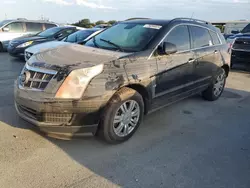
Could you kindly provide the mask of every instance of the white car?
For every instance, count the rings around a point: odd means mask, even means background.
[[[104,29],[91,28],[93,29],[87,29],[78,31],[72,34],[65,38],[61,41],[57,41],[47,42],[41,44],[35,45],[31,47],[26,49],[24,55],[25,61],[28,61],[32,55],[36,54],[37,53],[45,51],[49,49],[61,46],[69,45],[71,43],[77,43],[82,44],[86,41],[93,37],[102,31]]]
[[[6,50],[10,41],[13,39],[20,37],[25,35],[34,34],[53,27],[57,27],[58,25],[54,23],[45,21],[34,21],[23,19],[17,19],[15,20],[8,20],[0,21],[0,51]]]

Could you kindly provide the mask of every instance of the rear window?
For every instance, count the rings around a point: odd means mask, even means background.
[[[190,28],[192,36],[194,48],[198,48],[211,46],[213,44],[212,41],[211,37],[208,30],[204,28],[196,26],[190,26]]]
[[[209,31],[212,38],[213,44],[215,45],[219,45],[220,43],[220,41],[218,37],[217,33],[213,32],[214,31]]]
[[[38,32],[43,30],[43,24],[41,23],[37,23],[27,22],[26,24],[26,28],[28,32]]]

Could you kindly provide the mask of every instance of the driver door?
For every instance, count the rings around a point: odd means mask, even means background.
[[[155,100],[156,102],[155,106],[167,105],[167,104],[177,100],[180,98],[184,98],[188,93],[188,91],[192,90],[192,86],[195,78],[193,74],[194,72],[194,67],[193,63],[195,62],[195,58],[194,54],[191,49],[190,35],[188,27],[184,25],[181,25],[174,28],[166,37],[163,42],[159,47],[161,49],[165,48],[163,46],[164,42],[172,44],[175,46],[177,51],[172,53],[168,55],[164,54],[162,55],[158,54],[156,57],[158,68],[158,73],[155,78],[155,98],[160,100]]]

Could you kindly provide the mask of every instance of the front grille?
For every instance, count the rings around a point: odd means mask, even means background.
[[[55,113],[38,113],[38,112],[34,110],[21,105],[17,105],[19,111],[26,116],[40,122],[51,123],[63,123],[67,124],[68,123],[72,120],[73,114],[67,113],[63,114]]]
[[[70,122],[72,118],[72,114],[66,114],[50,113],[44,113],[44,122],[48,122],[61,123],[68,123]]]
[[[31,67],[27,65],[26,65],[23,70],[21,74],[19,79],[20,81],[20,85],[25,88],[31,89],[44,90],[47,86],[48,84],[55,75],[56,73],[56,71],[46,71],[42,69]]]

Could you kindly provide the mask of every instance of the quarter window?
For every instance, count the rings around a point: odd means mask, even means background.
[[[217,34],[215,32],[211,31],[209,31],[213,41],[214,46],[215,45],[219,45],[220,43],[220,41]]]
[[[38,32],[43,30],[43,25],[40,23],[35,23],[27,22],[26,25],[27,31],[30,32]]]
[[[190,26],[190,28],[192,36],[194,48],[208,47],[209,46],[213,45],[211,37],[208,30],[204,28],[195,26]]]
[[[4,28],[8,28],[9,30],[9,32],[22,33],[23,31],[23,23],[21,22],[15,22],[11,23]]]
[[[190,48],[190,37],[188,29],[188,27],[183,25],[184,26],[178,26],[171,31],[165,39],[164,42],[172,43],[172,44],[176,45],[178,51],[182,51],[189,50]]]

